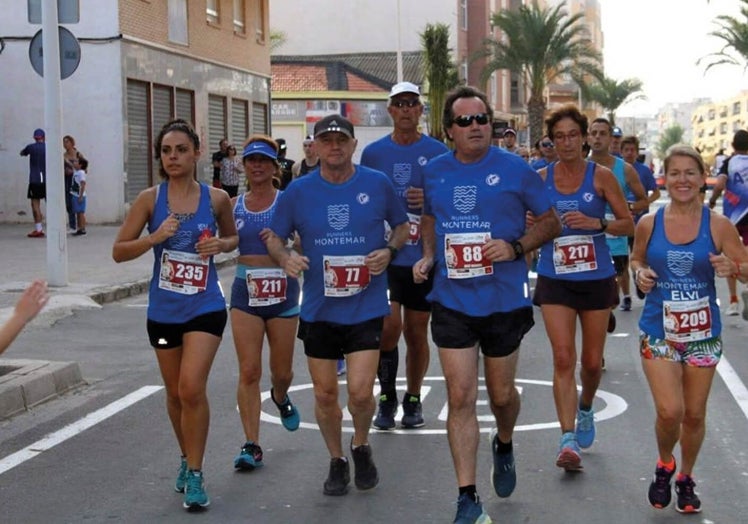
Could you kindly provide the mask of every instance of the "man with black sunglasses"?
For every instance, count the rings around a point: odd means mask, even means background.
[[[548,135],[544,135],[538,142],[538,148],[542,156],[541,158],[532,162],[531,165],[532,169],[538,171],[541,169],[546,167],[556,161],[558,157],[552,141]]]
[[[448,394],[447,432],[459,488],[456,522],[489,522],[476,491],[476,468],[479,431],[476,409],[478,390],[478,351],[483,352],[485,384],[497,429],[491,436],[493,460],[492,483],[498,497],[510,497],[516,484],[512,437],[520,406],[520,398],[514,384],[521,340],[534,324],[525,253],[552,239],[561,232],[561,223],[540,177],[521,157],[492,146],[492,110],[485,94],[471,86],[461,86],[446,97],[443,115],[445,133],[455,144],[454,152],[434,158],[425,168],[424,209],[421,221],[423,256],[413,267],[415,282],[428,280],[433,269],[433,289],[428,298],[432,303],[431,337],[437,345]],[[536,217],[533,225],[527,230],[525,219],[528,210]],[[447,263],[447,246],[453,250],[451,267]]]
[[[396,391],[396,382],[399,358],[398,343],[402,333],[406,346],[406,389],[403,399],[401,424],[403,428],[418,428],[425,425],[420,397],[422,383],[429,366],[430,354],[427,331],[431,307],[426,297],[431,290],[431,279],[418,285],[413,281],[412,266],[421,256],[420,237],[420,224],[423,201],[423,168],[429,159],[449,151],[444,144],[420,132],[420,120],[423,110],[418,86],[410,82],[400,82],[392,87],[389,97],[388,111],[394,126],[393,132],[368,145],[362,153],[361,164],[385,173],[394,184],[397,196],[407,210],[410,228],[409,238],[387,268],[390,305],[390,315],[385,317],[380,346],[380,361],[378,371],[380,390],[378,411],[373,423],[374,427],[381,430],[391,430],[396,426],[395,418],[399,403]]]

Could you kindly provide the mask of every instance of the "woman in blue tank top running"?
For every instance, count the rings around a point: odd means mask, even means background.
[[[703,204],[700,189],[706,181],[706,169],[700,154],[689,146],[677,145],[670,148],[664,161],[665,185],[671,202],[641,219],[636,229],[631,265],[636,284],[647,296],[640,320],[640,353],[644,372],[648,380],[656,411],[655,431],[658,450],[658,459],[653,480],[649,487],[648,496],[650,504],[656,508],[665,508],[672,499],[671,479],[677,471],[673,451],[679,442],[681,450],[680,469],[675,479],[676,510],[682,513],[701,512],[701,501],[696,493],[692,472],[704,438],[707,401],[716,367],[722,354],[721,323],[715,288],[715,277],[737,277],[744,283],[748,278],[748,257],[735,227],[726,216],[712,212]]]
[[[132,260],[153,249],[154,256],[153,275],[150,285],[147,318],[147,329],[150,342],[155,351],[166,390],[167,409],[182,455],[174,490],[185,493],[183,506],[190,511],[205,508],[210,503],[204,488],[202,466],[209,425],[209,408],[206,390],[208,376],[223,333],[227,318],[225,298],[219,284],[213,256],[236,248],[238,241],[229,198],[226,192],[196,181],[196,164],[200,155],[199,137],[189,123],[179,119],[166,123],[156,139],[155,152],[164,182],[142,191],[133,204],[118,234],[113,247],[113,257],[116,262]],[[140,236],[146,225],[150,234]]]

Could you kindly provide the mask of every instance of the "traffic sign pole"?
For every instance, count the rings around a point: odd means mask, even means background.
[[[46,143],[46,191],[47,215],[46,220],[47,240],[47,279],[50,286],[62,287],[68,285],[68,263],[64,185],[64,171],[62,155],[61,71],[60,66],[58,20],[57,2],[45,1],[42,5],[42,36],[44,55],[43,65],[44,107]]]

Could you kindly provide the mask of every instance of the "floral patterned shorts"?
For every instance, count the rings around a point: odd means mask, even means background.
[[[668,341],[640,332],[640,354],[642,358],[665,360],[682,363],[695,367],[713,367],[717,365],[722,355],[722,339],[718,336],[698,341],[685,343]]]

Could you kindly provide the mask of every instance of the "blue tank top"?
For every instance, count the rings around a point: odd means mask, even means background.
[[[561,234],[556,238],[541,246],[537,273],[542,276],[564,280],[581,281],[605,279],[614,275],[615,271],[609,249],[606,243],[604,234],[598,229],[591,230],[571,229],[564,225]],[[590,217],[601,218],[605,216],[606,201],[597,192],[594,186],[594,175],[596,164],[588,161],[582,184],[576,192],[569,194],[562,194],[556,188],[554,176],[555,163],[548,166],[545,184],[551,200],[559,215],[573,211],[578,211]]]
[[[708,253],[717,253],[710,231],[710,209],[703,207],[699,230],[696,239],[686,244],[673,244],[667,238],[664,227],[664,207],[657,210],[654,220],[653,230],[647,247],[646,258],[648,264],[658,275],[655,286],[647,296],[639,324],[640,329],[647,334],[661,339],[665,338],[665,327],[670,322],[670,328],[677,326],[677,334],[672,338],[676,341],[686,342],[719,336],[721,332],[721,320],[716,300],[715,277],[713,268],[708,257]]]
[[[167,323],[182,323],[204,314],[219,311],[226,308],[224,296],[218,280],[212,255],[206,262],[196,256],[195,245],[205,230],[210,231],[211,235],[217,235],[217,225],[212,209],[209,186],[200,183],[200,198],[197,211],[180,217],[180,225],[176,234],[164,242],[153,247],[154,257],[153,276],[150,283],[147,317],[152,321]],[[167,198],[168,192],[168,181],[158,186],[153,214],[148,224],[148,232],[155,232],[161,224],[170,214]]]
[[[605,237],[612,256],[625,256],[629,254],[627,236],[621,236],[611,235],[606,233]],[[613,166],[612,171],[616,178],[625,195],[630,193],[630,188],[625,179],[625,162],[620,158],[616,157]],[[606,219],[611,220],[617,219],[609,205],[606,205]]]
[[[270,223],[281,192],[277,191],[274,199],[269,208],[259,212],[253,212],[246,209],[245,200],[246,193],[241,194],[237,199],[234,208],[233,213],[237,231],[239,236],[239,242],[238,247],[240,255],[268,255],[267,249],[260,236],[260,231],[270,226]]]

